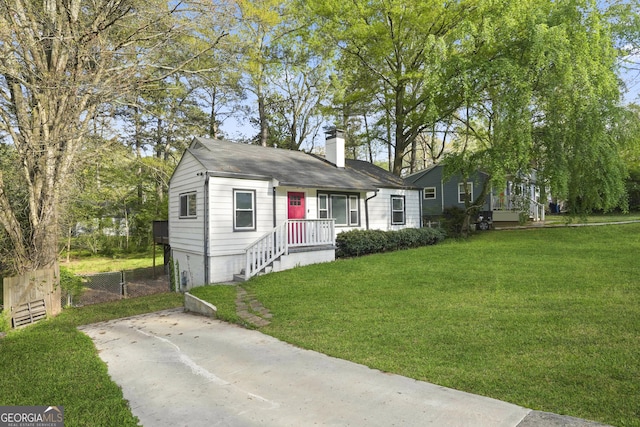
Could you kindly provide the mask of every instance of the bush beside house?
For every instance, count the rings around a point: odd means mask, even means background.
[[[395,231],[367,230],[355,230],[339,233],[336,237],[336,257],[341,258],[359,256],[376,253],[387,252],[404,249],[414,248],[422,246],[432,245],[444,240],[446,234],[444,230],[437,228],[409,228]]]

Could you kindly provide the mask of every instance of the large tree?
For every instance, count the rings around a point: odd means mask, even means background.
[[[443,89],[450,89],[444,66],[463,35],[461,31],[473,18],[478,1],[463,0],[452,2],[444,2],[432,0],[383,0],[346,2],[335,0],[312,0],[305,3],[309,14],[316,19],[318,32],[340,49],[343,64],[351,68],[344,73],[357,76],[358,86],[352,86],[379,102],[380,107],[386,117],[391,119],[393,140],[388,142],[394,147],[392,172],[398,175],[402,173],[404,156],[414,143],[419,134],[456,106],[457,99],[454,92],[445,93]]]
[[[461,57],[455,62],[464,105],[453,115],[458,125],[459,148],[448,160],[451,172],[467,176],[477,169],[486,172],[499,187],[507,176],[516,177],[535,168],[539,187],[550,190],[553,197],[567,201],[570,208],[576,213],[612,209],[625,204],[624,180],[626,173],[620,154],[630,139],[621,124],[625,114],[619,103],[621,90],[616,73],[617,65],[614,38],[602,11],[593,0],[568,0],[557,2],[525,0],[516,3],[507,1],[492,3],[491,12],[476,26],[470,27],[464,42],[475,55],[472,59]],[[481,205],[485,192],[466,207],[470,214]]]
[[[253,116],[252,121],[258,126],[259,132],[256,138],[256,142],[263,146],[267,146],[269,137],[270,88],[268,82],[276,60],[273,51],[273,46],[286,34],[290,31],[285,17],[290,3],[277,0],[238,0],[238,12],[240,16],[238,32],[241,43],[241,61],[239,65],[243,73],[242,85],[245,91],[254,98],[257,109],[257,117]]]
[[[116,102],[123,93],[149,84],[149,68],[162,69],[169,73],[180,65],[163,63],[160,55],[152,55],[175,41],[183,32],[187,19],[181,21],[175,18],[178,13],[190,13],[185,3],[150,0],[98,0],[89,2],[78,0],[45,0],[41,2],[26,0],[0,0],[0,132],[7,134],[15,150],[26,194],[24,205],[13,197],[0,172],[0,221],[10,239],[14,256],[13,269],[19,273],[55,264],[58,247],[58,222],[61,204],[61,192],[67,184],[72,165],[84,142],[90,124],[102,105]]]

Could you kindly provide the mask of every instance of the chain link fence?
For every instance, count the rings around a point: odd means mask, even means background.
[[[63,306],[73,305],[78,306],[93,304],[165,292],[170,290],[168,275],[165,271],[164,265],[146,268],[86,275],[81,275],[83,282],[83,291],[79,297],[62,294],[62,302]]]

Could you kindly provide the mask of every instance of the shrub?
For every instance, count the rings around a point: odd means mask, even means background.
[[[353,230],[340,233],[336,236],[337,257],[349,257],[358,256],[380,252],[384,252],[387,244],[387,240],[383,231],[377,230]]]
[[[445,229],[439,228],[419,228],[420,235],[419,246],[433,245],[442,241],[446,238],[447,234]]]
[[[466,215],[464,210],[458,207],[447,207],[443,212],[443,216],[442,225],[446,231],[447,235],[454,236],[458,236],[462,235],[463,228]]]
[[[393,251],[403,249],[413,248],[421,246],[431,245],[443,240],[446,234],[442,229],[423,228],[419,229],[408,228],[396,231],[366,230],[353,230],[341,233],[337,235],[336,240],[337,251],[335,255],[339,258],[360,256],[369,254]]]
[[[82,293],[83,289],[83,279],[66,268],[64,267],[60,267],[60,285],[64,296],[71,297],[67,299],[70,303],[75,299],[79,298]]]

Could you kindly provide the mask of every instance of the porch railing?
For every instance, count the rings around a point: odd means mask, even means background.
[[[280,257],[289,253],[289,247],[308,247],[330,245],[335,245],[335,228],[333,219],[323,219],[321,220],[288,220],[276,227],[246,248],[245,281],[256,275]]]
[[[516,195],[502,195],[500,196],[492,196],[491,200],[492,202],[492,210],[497,211],[507,211],[528,212],[530,218],[534,221],[543,221],[545,218],[545,206],[542,204],[532,199],[523,197]]]
[[[334,219],[301,220],[287,220],[288,238],[288,243],[289,247],[319,246],[327,245],[335,245],[335,232]]]

